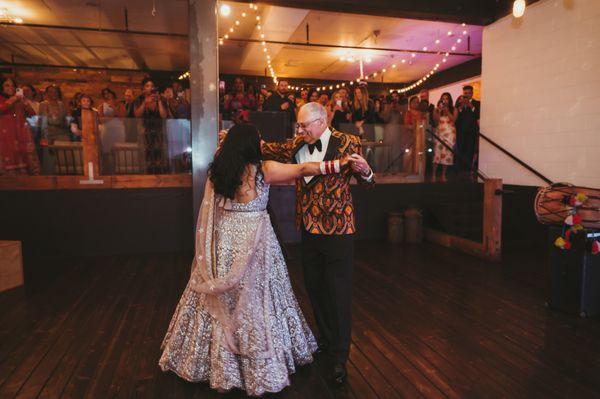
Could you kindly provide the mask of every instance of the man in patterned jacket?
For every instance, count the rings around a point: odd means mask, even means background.
[[[300,109],[297,119],[297,137],[285,143],[263,143],[263,158],[288,163],[297,163],[334,160],[350,154],[352,167],[335,174],[301,178],[296,181],[296,224],[302,233],[302,262],[306,286],[311,302],[319,330],[319,347],[321,351],[327,351],[333,359],[334,364],[332,376],[335,382],[342,383],[346,377],[345,363],[348,359],[351,333],[351,297],[354,247],[353,236],[356,230],[353,204],[349,181],[354,177],[360,185],[370,186],[374,184],[373,172],[361,154],[361,146],[359,137],[340,132],[328,127],[326,109],[318,103],[307,103]]]

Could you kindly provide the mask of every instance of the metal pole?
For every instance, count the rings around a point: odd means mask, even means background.
[[[189,0],[189,41],[191,105],[192,157],[194,216],[195,222],[202,201],[209,163],[211,162],[216,149],[218,132],[218,120],[219,70],[218,65],[217,0]]]

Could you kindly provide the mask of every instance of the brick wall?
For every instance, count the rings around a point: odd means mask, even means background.
[[[518,20],[508,16],[485,28],[483,33],[482,99],[481,130],[501,145],[554,181],[564,181],[583,186],[600,187],[600,0],[542,0],[528,7],[524,17]],[[480,167],[489,177],[503,177],[505,183],[523,185],[545,185],[543,182],[491,147],[481,142]]]

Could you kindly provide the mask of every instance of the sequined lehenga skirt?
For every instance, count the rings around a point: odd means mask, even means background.
[[[248,395],[259,396],[266,392],[278,392],[290,384],[289,375],[295,372],[295,366],[312,362],[317,345],[313,335],[305,320],[292,290],[285,261],[270,223],[264,236],[260,241],[257,260],[261,273],[257,273],[255,284],[261,284],[268,301],[258,300],[260,304],[270,304],[257,310],[263,315],[269,330],[267,334],[253,329],[251,323],[241,325],[235,334],[249,344],[263,345],[266,340],[271,348],[270,357],[236,355],[216,343],[222,336],[222,329],[218,321],[207,312],[204,302],[205,296],[192,290],[188,284],[179,302],[161,347],[163,351],[159,364],[163,371],[172,371],[189,382],[207,381],[212,388],[226,390],[234,388],[245,390]],[[247,234],[248,220],[243,220],[245,215],[241,214],[223,222],[226,226],[219,227],[217,274],[226,274],[232,258],[238,254],[245,252],[248,248],[240,248],[240,238]],[[234,301],[248,282],[243,279],[238,289],[226,295],[225,302]]]

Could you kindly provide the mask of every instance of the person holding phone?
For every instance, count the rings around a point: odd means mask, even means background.
[[[345,101],[341,91],[337,91],[333,94],[332,98],[327,107],[328,117],[330,126],[338,130],[340,129],[340,124],[349,122],[351,115],[349,104]]]
[[[135,113],[136,118],[141,118],[144,130],[142,139],[145,149],[146,168],[148,174],[159,174],[168,173],[168,163],[166,147],[166,142],[163,124],[163,119],[168,118],[168,112],[167,107],[163,99],[151,78],[147,77],[142,82],[142,93],[136,101],[134,114]]]
[[[440,180],[443,183],[447,181],[447,167],[454,164],[454,155],[452,151],[456,142],[456,132],[455,123],[458,112],[454,106],[451,94],[445,91],[442,95],[433,113],[433,117],[436,124],[436,134],[437,138],[434,138],[434,153],[431,181],[435,182],[437,178],[437,173],[438,165],[442,165],[442,170]],[[438,138],[442,140],[441,143]]]
[[[39,160],[29,126],[26,121],[27,117],[35,114],[30,102],[24,95],[22,89],[18,89],[14,80],[10,78],[5,78],[1,80],[0,102],[0,175],[5,174],[13,175],[26,174],[40,174],[40,164]]]

